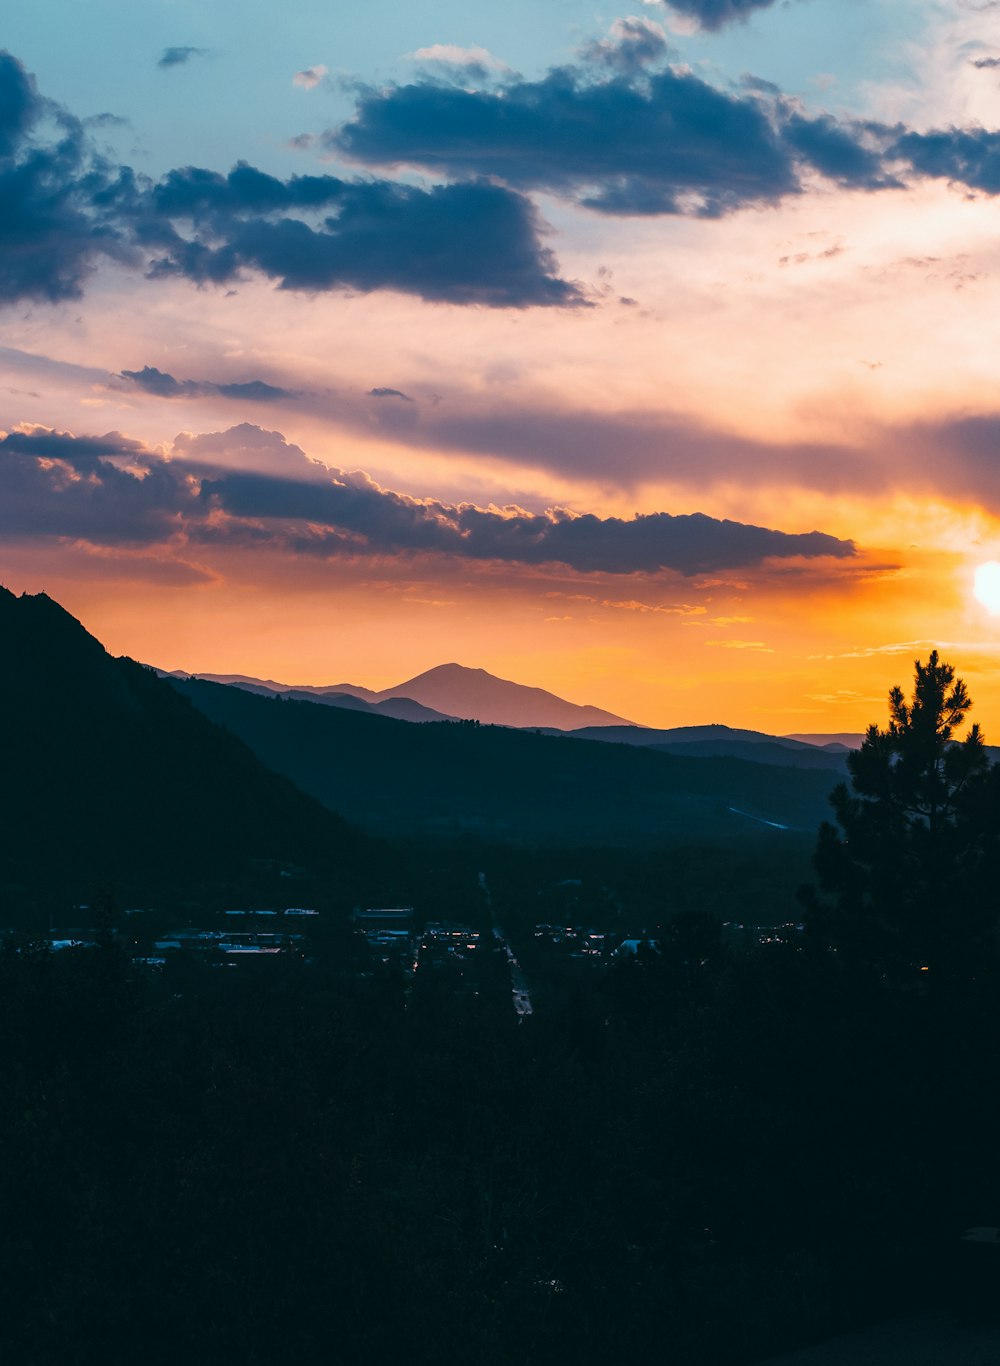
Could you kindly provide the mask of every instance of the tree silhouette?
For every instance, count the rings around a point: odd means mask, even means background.
[[[811,928],[849,960],[873,964],[886,974],[905,977],[924,970],[942,979],[976,971],[995,924],[996,839],[990,812],[996,811],[997,771],[991,770],[978,724],[961,739],[955,738],[972,705],[966,685],[934,650],[925,665],[916,660],[913,696],[908,702],[899,686],[890,689],[888,728],[870,726],[860,750],[848,757],[852,785],[839,784],[830,798],[839,828],[825,822],[820,829],[814,863],[825,898],[806,891]]]

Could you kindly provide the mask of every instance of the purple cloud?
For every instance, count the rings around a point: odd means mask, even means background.
[[[114,435],[104,438],[77,438],[54,432],[15,433],[0,442],[0,531],[14,539],[47,536],[82,539],[98,545],[131,547],[162,542],[179,535],[189,543],[267,546],[318,557],[427,554],[516,565],[560,564],[578,572],[620,574],[674,572],[686,575],[757,566],[768,560],[853,559],[855,544],[817,531],[792,533],[696,514],[653,513],[627,519],[576,514],[559,507],[540,513],[416,499],[380,487],[364,474],[322,468],[277,434],[244,424],[225,433],[179,440],[172,461]],[[125,453],[131,458],[127,469],[118,463]]]

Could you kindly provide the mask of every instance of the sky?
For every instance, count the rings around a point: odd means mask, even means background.
[[[4,17],[0,59],[0,583],[57,598],[112,650],[166,668],[384,688],[446,661],[477,667],[655,726],[721,722],[779,733],[855,731],[886,719],[885,694],[936,647],[967,681],[988,740],[1000,741],[1000,575],[981,568],[1000,561],[1000,0],[633,0],[618,10],[570,0],[313,2],[38,0]]]

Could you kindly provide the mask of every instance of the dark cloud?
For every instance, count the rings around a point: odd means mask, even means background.
[[[810,118],[794,113],[783,122],[783,136],[796,153],[824,176],[847,186],[866,189],[901,188],[902,182],[887,172],[882,153],[877,144],[869,146],[864,141],[865,130],[857,126],[846,127],[828,115]]]
[[[413,500],[341,472],[325,487],[238,473],[202,484],[202,496],[240,518],[285,518],[323,528],[357,553],[436,552],[465,558],[535,565],[557,562],[581,572],[629,573],[671,570],[689,575],[727,568],[756,566],[771,557],[853,557],[855,545],[818,532],[794,535],[697,514],[676,516],[660,513],[627,519],[574,515],[559,509],[539,514]]]
[[[244,216],[320,209],[336,205],[350,188],[349,184],[332,176],[295,176],[283,181],[240,161],[227,175],[195,167],[172,170],[151,188],[140,202],[143,209],[153,218],[199,222],[223,221]]]
[[[122,370],[121,375],[143,391],[159,397],[171,398],[184,396],[189,393],[201,395],[204,391],[201,385],[193,381],[178,381],[173,376],[154,367],[145,366],[141,371]]]
[[[748,20],[755,11],[772,6],[777,0],[664,0],[668,7],[680,14],[695,19],[701,28],[709,30],[717,30],[727,25]]]
[[[86,128],[125,128],[131,126],[130,120],[126,117],[106,111],[101,113],[84,118],[80,121]]]
[[[589,43],[583,48],[581,55],[584,61],[604,66],[614,71],[632,74],[666,59],[669,52],[669,46],[665,32],[660,25],[647,19],[632,16],[615,20],[606,38]]]
[[[1000,192],[1000,131],[978,128],[964,129],[953,128],[925,133],[908,132],[899,137],[890,150],[890,155],[905,159],[918,174],[929,177],[944,178],[993,195]]]
[[[388,182],[349,182],[330,177],[295,177],[284,183],[242,164],[226,177],[192,168],[172,173],[139,205],[140,232],[153,253],[153,275],[181,275],[200,283],[220,283],[235,278],[242,269],[254,269],[279,282],[280,288],[313,291],[346,288],[362,291],[393,289],[436,301],[504,307],[581,304],[577,288],[558,277],[554,256],[540,244],[540,220],[530,200],[512,190],[484,181],[421,188]],[[315,225],[288,212],[322,207],[334,210]],[[185,237],[174,224],[180,220],[191,225]]]
[[[995,69],[1000,67],[1000,57],[973,59],[970,64],[977,69]]]
[[[206,389],[196,380],[175,380],[171,374],[166,374],[152,365],[143,365],[141,370],[123,370],[122,375],[123,380],[129,380],[139,389],[147,393],[154,393],[158,399],[183,399],[190,395],[197,399]]]
[[[765,560],[850,559],[856,555],[854,544],[819,532],[793,534],[706,516],[658,513],[626,519],[576,515],[561,508],[539,513],[415,499],[379,487],[364,474],[321,470],[280,436],[245,424],[226,433],[186,439],[174,448],[183,458],[168,460],[149,451],[140,452],[126,469],[116,463],[125,443],[135,456],[135,445],[119,437],[81,438],[41,431],[0,441],[0,531],[11,537],[52,536],[84,540],[99,546],[141,546],[180,537],[188,543],[257,545],[322,556],[428,554],[520,565],[561,564],[580,572],[623,573],[673,571],[688,575],[761,565]],[[289,477],[224,467],[228,454],[248,451],[261,469],[286,467]]]
[[[0,302],[34,298],[53,301],[77,297],[93,267],[103,255],[144,269],[153,277],[182,276],[200,284],[230,282],[246,271],[260,271],[284,288],[311,291],[392,289],[437,301],[504,307],[581,304],[578,288],[559,278],[554,257],[541,243],[541,222],[531,201],[514,191],[485,181],[423,188],[383,181],[346,181],[330,176],[294,176],[285,182],[240,162],[227,176],[195,167],[177,169],[156,183],[103,160],[88,142],[82,124],[40,97],[20,62],[0,52]]]
[[[82,125],[39,95],[33,80],[11,54],[0,51],[0,303],[26,299],[57,301],[78,297],[93,266],[103,254],[123,258],[128,248],[112,208],[116,173],[89,151]]]
[[[688,71],[661,70],[638,82],[622,76],[594,82],[584,69],[555,69],[537,83],[515,79],[496,91],[472,91],[426,82],[362,93],[353,119],[324,138],[328,148],[370,164],[410,163],[453,176],[489,175],[520,189],[548,189],[608,213],[698,213],[711,217],[747,204],[772,202],[799,189],[792,156],[760,101],[720,92]]]
[[[257,380],[243,382],[221,383],[212,386],[220,395],[227,398],[257,402],[293,401],[297,396],[295,392]]]
[[[41,102],[32,79],[18,62],[6,52],[0,52],[0,156],[10,157],[41,113]]]
[[[164,49],[157,63],[158,67],[166,69],[185,64],[192,59],[209,55],[208,49],[194,46],[171,46]]]
[[[136,452],[138,445],[114,434],[105,438],[79,438],[40,429],[27,434],[11,433],[0,442],[0,534],[10,538],[61,537],[103,545],[130,547],[166,542],[180,528],[185,511],[197,508],[197,491],[177,468],[144,452],[136,470],[120,468],[114,457]]]
[[[89,465],[98,460],[110,457],[134,457],[146,452],[142,444],[115,431],[99,437],[79,437],[43,427],[37,427],[24,430],[14,430],[0,437],[0,453],[14,453],[43,459],[64,461],[74,466]]]
[[[744,73],[740,80],[740,85],[744,90],[774,97],[780,97],[782,93],[780,87],[775,83],[748,73]]]
[[[874,191],[906,186],[903,177],[942,178],[991,194],[1000,193],[1000,131],[975,127],[917,132],[870,122],[839,120],[828,114],[810,115],[767,83],[747,79],[735,94],[718,90],[687,69],[665,69],[647,74],[624,65],[608,77],[608,53],[628,46],[593,43],[583,54],[589,64],[552,70],[538,82],[513,78],[494,90],[467,90],[429,80],[361,92],[352,120],[322,138],[328,149],[372,165],[409,164],[454,177],[488,175],[520,190],[545,190],[611,214],[691,214],[712,217],[802,192],[801,171],[810,169],[845,187]]]
[[[169,398],[215,396],[255,402],[293,401],[297,396],[296,392],[258,380],[232,383],[220,383],[198,380],[178,380],[169,373],[162,372],[154,367],[146,366],[140,371],[123,370],[120,375],[145,392],[161,397]]]
[[[388,398],[395,398],[412,403],[413,399],[408,395],[398,389],[382,387],[377,387],[369,390],[369,396],[381,399]]]

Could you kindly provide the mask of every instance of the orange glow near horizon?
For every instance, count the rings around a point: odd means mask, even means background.
[[[378,565],[359,561],[308,566],[273,557],[270,564],[231,552],[187,580],[168,558],[159,566],[148,556],[109,560],[68,546],[61,551],[25,554],[3,581],[14,591],[48,591],[113,652],[185,672],[240,673],[293,684],[349,682],[375,688],[389,687],[443,662],[457,662],[611,711],[638,723],[662,727],[716,722],[774,733],[858,731],[884,719],[887,688],[910,681],[913,660],[936,647],[967,681],[988,739],[1000,732],[1000,638],[995,617],[973,597],[975,562],[952,551],[912,556],[901,568],[860,576],[848,587],[839,576],[810,583],[808,568],[785,578],[781,565],[770,577],[671,578],[670,585],[649,576],[573,575],[562,569],[510,571],[432,559]]]

